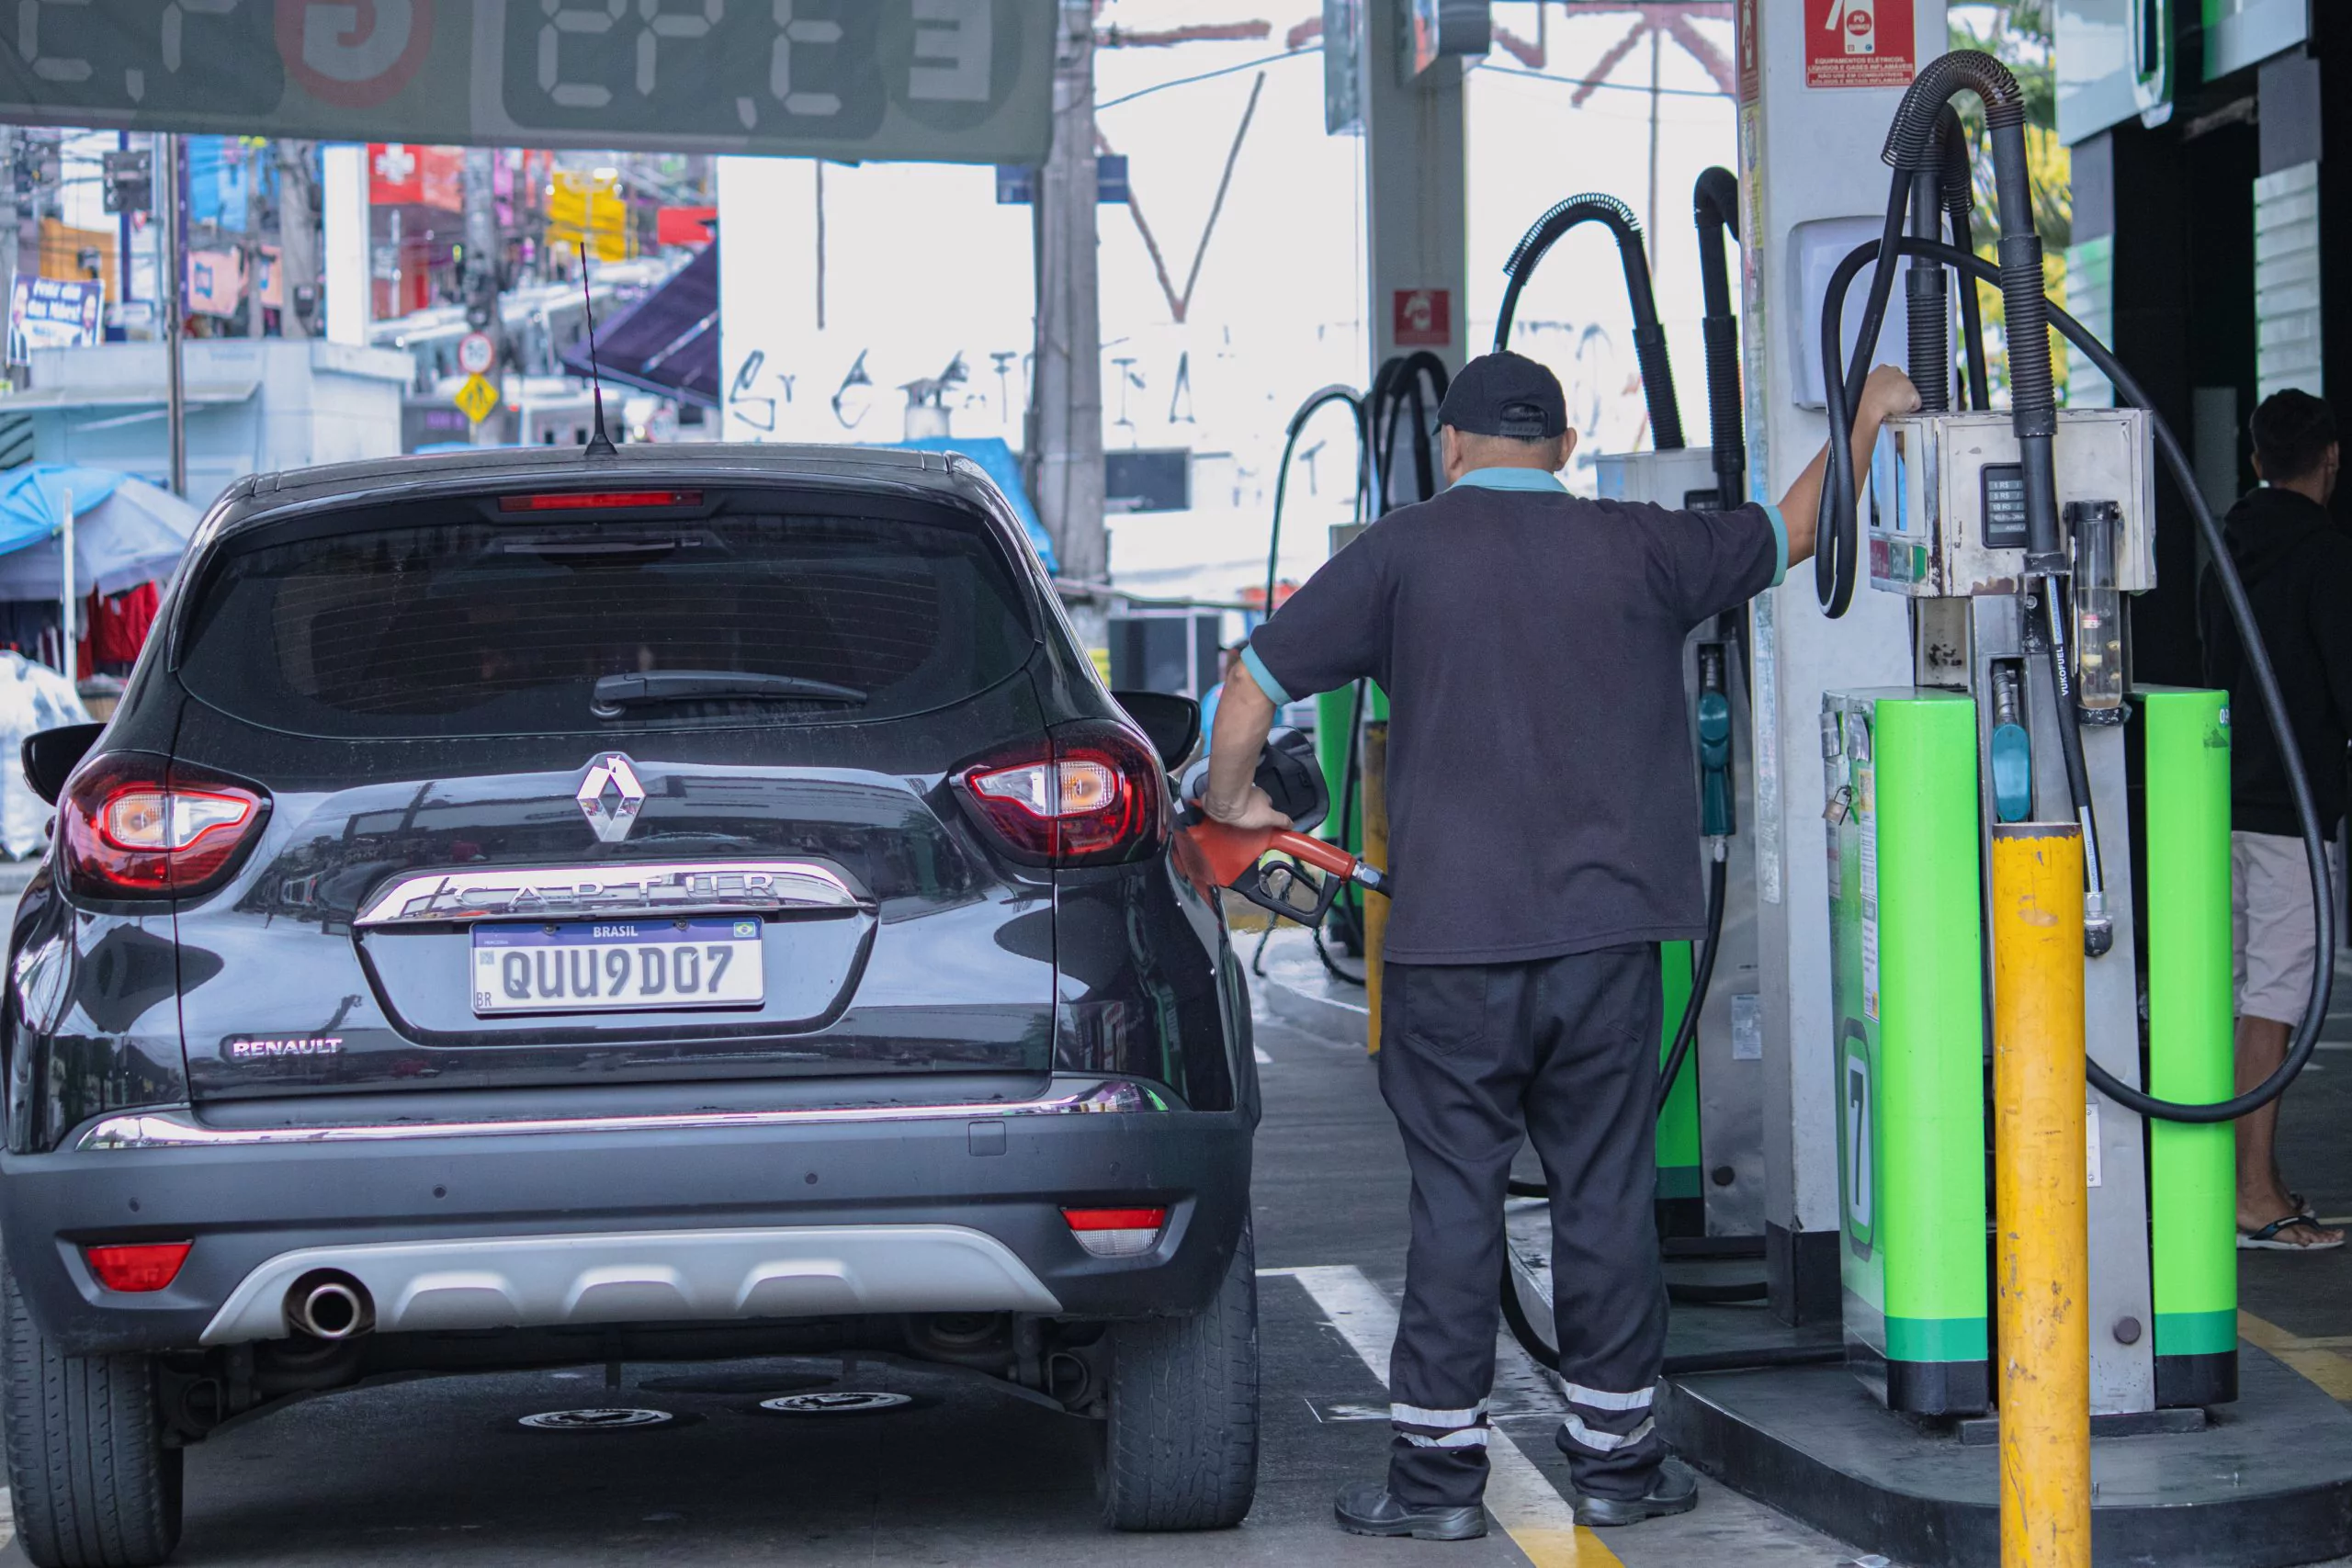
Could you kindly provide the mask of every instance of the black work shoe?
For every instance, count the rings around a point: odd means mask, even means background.
[[[1695,1478],[1683,1467],[1669,1461],[1662,1464],[1656,1480],[1646,1495],[1633,1499],[1604,1498],[1577,1495],[1574,1504],[1574,1517],[1580,1526],[1605,1528],[1637,1524],[1650,1518],[1690,1512],[1697,1506],[1698,1491]]]
[[[1416,1510],[1398,1501],[1382,1483],[1355,1483],[1341,1488],[1335,1504],[1335,1518],[1342,1529],[1360,1536],[1405,1537],[1429,1540],[1455,1541],[1479,1539],[1487,1533],[1487,1514],[1482,1505]]]

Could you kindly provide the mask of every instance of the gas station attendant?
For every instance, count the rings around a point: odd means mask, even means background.
[[[1661,1000],[1659,943],[1702,936],[1697,797],[1681,673],[1683,640],[1695,625],[1762,592],[1813,554],[1826,448],[1781,500],[1717,512],[1679,512],[1572,496],[1558,478],[1577,445],[1557,378],[1532,359],[1499,352],[1472,361],[1453,382],[1438,416],[1446,491],[1388,514],[1319,570],[1256,634],[1226,683],[1216,718],[1205,811],[1234,827],[1286,826],[1251,775],[1278,706],[1365,678],[1392,700],[1387,781],[1395,899],[1385,943],[1379,1083],[1402,1134],[1411,1175],[1408,1269],[1391,1371],[1393,1443],[1387,1477],[1342,1489],[1337,1520],[1356,1533],[1456,1540],[1482,1535],[1507,1178],[1522,1139],[1532,1140],[1553,1191],[1555,1297],[1567,1415],[1556,1440],[1569,1460],[1580,1523],[1617,1526],[1693,1507],[1697,1483],[1666,1458],[1650,1410],[1665,1343],[1666,1311],[1652,1213]],[[1865,472],[1881,422],[1919,406],[1908,378],[1883,367],[1869,378],[1853,434],[1856,468]]]

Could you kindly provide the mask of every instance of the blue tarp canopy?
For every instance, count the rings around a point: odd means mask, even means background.
[[[69,494],[74,514],[74,584],[77,594],[121,592],[146,581],[164,581],[175,568],[201,515],[199,510],[160,488],[117,470],[30,463],[0,476],[0,602],[57,599],[62,581],[59,540]]]
[[[968,458],[981,468],[1003,493],[1049,571],[1059,570],[1053,545],[1025,491],[1020,461],[1007,443],[1000,438],[945,438],[860,444],[898,450],[954,452]]]

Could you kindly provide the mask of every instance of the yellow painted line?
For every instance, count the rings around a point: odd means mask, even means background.
[[[1570,1506],[1508,1435],[1498,1428],[1491,1432],[1488,1448],[1490,1472],[1485,1501],[1489,1513],[1535,1568],[1624,1568],[1619,1557],[1592,1531],[1576,1524]],[[1383,1386],[1387,1387],[1389,1358],[1396,1332],[1397,1312],[1387,1297],[1353,1265],[1261,1270],[1261,1276],[1285,1276],[1296,1280]]]
[[[2335,1347],[2340,1344],[2352,1344],[2352,1338],[2334,1336],[2324,1341],[2298,1337],[2242,1309],[2239,1314],[2240,1333],[2245,1339],[2277,1357],[2279,1360],[2339,1401],[2352,1402],[2352,1358]]]

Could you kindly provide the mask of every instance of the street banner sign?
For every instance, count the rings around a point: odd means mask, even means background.
[[[492,367],[495,361],[495,348],[490,337],[482,333],[470,332],[459,340],[456,355],[458,368],[471,378],[483,378]]]
[[[473,423],[479,424],[497,408],[499,393],[480,373],[470,374],[454,394],[453,400]]]
[[[7,354],[12,364],[28,362],[30,349],[90,346],[101,341],[104,285],[98,281],[62,280],[19,275],[13,281],[10,301]]]
[[[1048,149],[1057,0],[179,0],[163,6],[21,0],[0,36],[0,121],[362,141],[666,150],[874,160],[1035,164]]]

